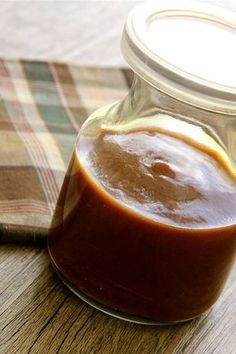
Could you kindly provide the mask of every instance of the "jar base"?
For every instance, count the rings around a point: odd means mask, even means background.
[[[52,260],[52,264],[55,271],[66,287],[75,295],[80,299],[89,305],[98,310],[115,318],[129,322],[138,324],[147,325],[165,326],[178,324],[190,321],[197,317],[199,317],[198,316],[184,320],[172,321],[160,322],[143,318],[125,313],[121,312],[110,307],[102,304],[93,299],[76,288],[68,281]]]

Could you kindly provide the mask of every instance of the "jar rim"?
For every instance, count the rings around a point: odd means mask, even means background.
[[[148,26],[153,20],[157,21],[164,17],[179,16],[195,18],[206,21],[210,21],[222,26],[222,25],[234,30],[236,35],[236,14],[223,8],[211,4],[201,3],[190,0],[161,0],[142,4],[134,8],[129,14],[124,29],[121,44],[123,55],[134,72],[156,88],[174,98],[194,106],[215,112],[227,114],[236,114],[236,81],[235,87],[211,81],[205,78],[186,71],[162,58],[158,52],[154,52],[146,42],[144,34]]]

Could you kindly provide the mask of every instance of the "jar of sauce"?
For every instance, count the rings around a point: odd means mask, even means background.
[[[123,32],[122,52],[135,73],[132,88],[124,100],[100,109],[90,116],[81,128],[56,207],[48,242],[50,256],[57,272],[73,292],[92,305],[114,316],[135,322],[165,324],[189,320],[207,311],[219,297],[235,258],[236,242],[236,55],[236,15],[219,8],[195,2],[178,0],[146,3],[134,9],[129,15]]]

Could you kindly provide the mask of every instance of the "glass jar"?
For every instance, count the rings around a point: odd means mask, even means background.
[[[48,241],[49,252],[56,270],[68,287],[82,299],[99,309],[122,319],[142,323],[166,324],[189,320],[207,311],[219,297],[235,258],[236,242],[236,77],[234,73],[236,34],[236,17],[225,10],[203,4],[187,1],[159,1],[139,6],[130,13],[123,33],[122,48],[125,57],[135,73],[132,87],[124,100],[100,109],[90,116],[81,128],[57,204]]]

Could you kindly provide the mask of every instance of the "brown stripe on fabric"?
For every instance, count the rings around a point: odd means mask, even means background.
[[[1,130],[0,128],[0,170],[9,167],[26,166],[30,166],[33,170],[32,166],[32,162],[29,156],[28,152],[19,135],[13,130]]]
[[[75,84],[72,76],[69,70],[67,65],[63,64],[55,64],[50,66],[55,70],[53,72],[56,78],[60,85],[61,90],[60,92],[64,97],[65,101],[65,105],[71,114],[73,118],[73,122],[76,122],[77,133],[81,125],[87,117],[87,112],[81,101],[81,98],[79,94],[78,90],[76,90]],[[75,117],[74,112],[77,112]]]
[[[45,187],[46,187],[45,192],[46,196],[48,196],[50,192],[52,197],[51,202],[54,205],[57,199],[59,191],[55,176],[51,168],[47,155],[47,151],[42,145],[39,138],[37,140],[37,136],[38,135],[34,134],[35,138],[35,142],[37,145],[37,154],[34,156],[39,160],[36,161],[36,165],[41,163],[44,167],[43,169],[38,168],[38,173],[44,172],[44,178],[45,176],[44,182],[46,182]],[[40,122],[43,121],[43,117],[41,117],[40,113],[34,99],[34,93],[30,84],[31,78],[27,76],[28,70],[33,73],[32,67],[31,66],[32,62],[21,62],[21,67],[26,79],[27,87],[32,97],[34,103],[34,107],[37,113],[36,119]],[[48,67],[48,63],[37,63],[33,63],[33,67],[34,65],[38,66],[40,64],[40,76],[41,74],[44,81],[47,77],[49,82],[51,82],[47,76],[47,74],[49,71]],[[32,125],[30,120],[31,127],[34,133],[38,133],[34,123]],[[36,72],[34,73],[32,77],[37,76]],[[50,149],[50,145],[46,148]],[[27,65],[27,70],[25,69]]]
[[[100,81],[98,81],[98,73],[101,68],[82,66],[78,67],[73,65],[69,67],[69,70],[71,70],[77,74],[76,77],[73,74],[72,76],[74,84],[78,87],[89,86],[96,88],[100,86]]]
[[[3,128],[4,126],[17,133],[15,126],[12,120],[15,118],[11,116],[11,112],[13,111],[15,113],[18,124],[22,124],[22,126],[24,126],[24,122],[21,118],[22,114],[21,113],[20,104],[17,99],[14,89],[11,76],[7,69],[6,65],[6,61],[0,60],[0,108],[1,106],[0,112],[2,123]],[[9,103],[8,97],[11,97],[11,101]],[[7,77],[7,79],[4,78]]]
[[[40,182],[36,170],[31,167],[19,166],[15,167],[15,166],[10,167],[6,166],[0,166],[0,201],[5,200],[29,199],[33,199],[41,201],[45,201],[45,199],[43,191],[40,187]]]
[[[74,107],[69,109],[71,110],[71,111],[75,119],[78,124],[79,127],[81,127],[81,126],[88,117],[88,113],[85,114],[84,109],[83,107]]]
[[[38,141],[33,129],[26,119],[23,108],[18,100],[14,104],[9,103],[8,107],[9,116],[18,134],[22,140],[27,149],[29,155],[32,160],[32,168],[36,167],[35,166],[43,164],[43,166],[48,167],[43,169],[37,169],[40,181],[43,188],[44,193],[45,197],[49,202],[49,207],[52,210],[51,204],[54,205],[56,201],[58,193],[57,187],[54,176],[47,161],[47,158],[44,151],[41,147],[40,142]],[[15,87],[13,82],[9,83],[11,88],[14,93],[17,100],[17,86]],[[20,125],[22,130],[22,124],[26,128],[23,130],[33,133],[31,134],[26,134],[17,130]],[[5,65],[6,70],[8,70],[7,66]]]
[[[10,76],[7,70],[6,71],[5,62],[4,60],[0,60],[0,77],[5,79],[6,77],[9,78],[10,78]]]
[[[0,131],[14,131],[14,127],[10,120],[9,119],[8,113],[5,106],[5,101],[0,98]],[[1,64],[0,66],[1,68]],[[0,79],[1,81],[1,77]]]
[[[75,84],[75,86],[81,97],[81,101],[85,107],[88,114],[88,116],[96,110],[101,107],[107,105],[123,98],[127,93],[127,89],[126,82],[124,78],[123,73],[118,69],[114,69],[96,68],[68,66],[68,70],[70,71]]]
[[[14,128],[14,130],[20,137],[20,132],[24,133],[28,133],[32,132],[32,130],[25,120],[24,115],[24,111],[23,113],[22,107],[19,101],[17,101],[17,97],[15,100],[10,102],[4,99],[5,103],[5,108],[7,112],[7,114],[11,123]],[[11,85],[13,90],[13,84],[9,82]]]
[[[17,131],[20,132],[28,132],[28,126],[25,125],[23,119],[19,118],[21,113],[20,113],[16,106],[14,102],[10,102],[6,100],[1,100],[0,98],[0,131],[15,131],[14,124],[13,125],[14,121],[17,125]],[[14,107],[15,112],[19,112],[19,115],[17,116],[12,117],[12,119],[9,118],[9,114],[6,108],[6,101],[8,106]],[[34,125],[34,130],[38,132],[36,133],[41,133],[45,132],[45,128],[43,124],[37,123],[35,120]],[[25,113],[26,112],[33,117],[35,115],[33,114],[32,113],[33,109],[32,104],[25,103],[23,104],[24,108]],[[20,124],[20,120],[22,123],[24,124]],[[1,82],[1,77],[0,80]],[[0,91],[1,93],[1,88]]]
[[[130,88],[132,85],[133,80],[134,76],[133,71],[132,71],[129,69],[123,68],[125,69],[121,69],[125,79],[127,83],[128,88]]]
[[[69,65],[68,68],[74,72],[78,73],[77,77],[79,80],[75,82],[75,80],[74,83],[78,86],[87,86],[94,87],[97,91],[97,89],[105,87],[107,89],[111,88],[117,89],[117,83],[115,79],[114,81],[114,77],[120,72],[124,70],[122,69],[107,68],[99,67],[82,66],[78,67],[73,65]],[[124,90],[124,87],[119,87],[123,90]],[[73,76],[74,81],[75,79],[75,76]]]

